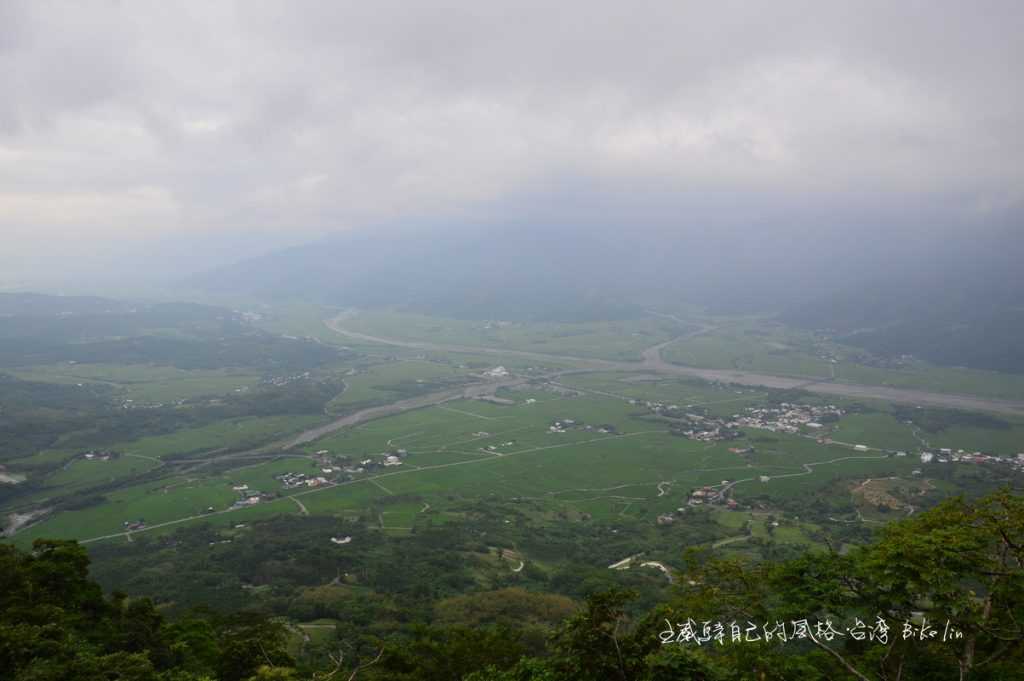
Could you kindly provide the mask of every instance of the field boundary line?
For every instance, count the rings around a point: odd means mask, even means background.
[[[387,488],[382,484],[376,481],[376,479],[372,477],[366,479],[383,491],[389,495],[393,496],[395,492],[393,492]]]

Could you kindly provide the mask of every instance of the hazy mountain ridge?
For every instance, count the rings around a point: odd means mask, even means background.
[[[861,276],[865,258],[849,256],[840,263],[807,257],[792,245],[800,238],[805,248],[825,250],[828,236],[805,233],[803,228],[794,228],[791,238],[780,240],[739,230],[709,231],[693,225],[634,225],[622,217],[593,224],[575,220],[465,221],[442,225],[392,227],[375,234],[349,233],[226,266],[189,279],[183,285],[218,295],[237,295],[280,300],[300,300],[355,307],[395,307],[445,316],[480,319],[583,321],[641,316],[644,309],[686,301],[725,313],[775,311],[825,292],[835,291]]]
[[[935,259],[927,269],[908,276],[898,271],[883,279],[850,289],[838,295],[825,296],[809,304],[792,307],[781,316],[783,321],[802,327],[827,330],[843,342],[885,355],[911,354],[938,364],[1011,372],[1024,372],[1024,281],[1019,272],[1022,260],[1021,246],[1012,239],[975,245],[973,249],[956,253],[951,249]]]
[[[346,234],[224,267],[192,279],[189,284],[204,291],[277,300],[299,299],[329,304],[365,307],[398,306],[402,308],[463,318],[487,318],[577,321],[641,316],[632,274],[618,283],[613,280],[624,272],[616,248],[597,239],[579,240],[546,238],[542,230],[494,229],[476,232],[455,229],[438,234],[412,232],[387,238],[355,234]]]
[[[39,294],[0,294],[0,368],[64,362],[174,365],[184,369],[208,368],[226,363],[270,368],[278,366],[303,367],[335,355],[334,350],[307,340],[283,338],[266,332],[250,324],[238,313],[230,309],[192,303],[158,303],[90,297],[68,297]]]
[[[459,225],[373,234],[351,233],[237,263],[191,279],[188,284],[205,292],[273,300],[299,300],[364,308],[389,307],[459,318],[484,319],[584,321],[642,316],[644,309],[680,302],[701,305],[712,312],[780,311],[782,321],[801,327],[827,330],[844,342],[886,355],[912,354],[939,364],[1005,371],[1024,371],[1024,347],[1017,341],[1024,333],[1024,287],[1017,272],[1024,250],[1014,227],[953,238],[936,233],[926,242],[922,231],[916,237],[892,238],[852,256],[827,239],[794,227],[793,240],[777,241],[732,235],[600,227],[493,224],[478,226]]]

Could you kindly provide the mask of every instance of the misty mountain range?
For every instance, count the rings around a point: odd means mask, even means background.
[[[642,316],[650,308],[670,309],[681,303],[701,305],[711,313],[774,313],[789,324],[828,331],[844,342],[887,355],[912,354],[940,364],[1008,371],[1024,371],[1024,345],[1018,342],[1024,332],[1024,279],[1017,274],[1023,248],[1011,231],[944,238],[932,242],[867,233],[857,235],[869,243],[848,252],[837,238],[797,229],[787,237],[763,241],[736,233],[691,233],[673,238],[657,231],[506,224],[492,224],[483,228],[413,229],[377,235],[365,232],[346,234],[223,267],[191,279],[187,284],[206,293],[282,301],[299,300],[362,308],[385,307],[471,319],[582,321]]]
[[[1024,277],[1021,273],[1020,246],[1007,241],[1005,249],[978,253],[961,253],[960,257],[934,261],[932,266],[909,277],[898,273],[786,310],[782,316],[783,321],[808,328],[829,330],[842,342],[867,349],[881,355],[911,354],[941,365],[961,366],[999,371],[1024,372]]]

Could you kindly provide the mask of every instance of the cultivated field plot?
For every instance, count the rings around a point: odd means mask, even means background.
[[[20,504],[44,504],[53,497],[87,492],[95,488],[105,489],[128,483],[141,474],[158,469],[166,463],[162,459],[188,456],[191,462],[202,463],[204,458],[195,454],[208,453],[212,456],[227,449],[236,450],[282,439],[295,432],[322,423],[326,417],[302,416],[274,416],[270,417],[248,417],[221,421],[204,427],[174,431],[165,435],[148,437],[119,444],[106,448],[118,453],[112,460],[86,460],[78,450],[46,450],[31,457],[17,460],[20,465],[31,466],[57,461],[65,463],[62,467],[40,479],[42,484],[37,492],[19,499]]]
[[[340,325],[345,329],[373,336],[448,345],[476,346],[526,351],[556,355],[566,355],[617,360],[639,360],[641,351],[653,345],[670,339],[690,328],[662,318],[650,318],[609,322],[565,323],[475,322],[417,315],[382,312],[365,312],[345,317]]]
[[[713,543],[714,548],[723,549],[726,553],[747,554],[748,540],[755,539],[766,541],[770,540],[778,544],[798,546],[809,549],[825,549],[826,545],[817,539],[824,535],[822,526],[790,517],[781,513],[758,511],[735,511],[723,509],[717,509],[711,514],[716,523],[737,533],[730,537]]]
[[[252,306],[252,312],[258,316],[254,323],[259,327],[269,332],[298,337],[312,338],[322,343],[340,346],[354,347],[358,344],[332,331],[325,325],[324,320],[336,316],[341,310],[312,304],[293,303],[293,304],[271,306],[262,304]],[[375,346],[373,350],[380,352],[379,346]]]
[[[721,320],[715,322],[714,328],[704,333],[684,338],[663,349],[663,357],[668,361],[695,367],[715,369],[736,369],[770,374],[814,378],[827,378],[831,376],[831,361],[822,357],[811,333],[787,328],[779,324],[761,320]]]
[[[957,367],[943,367],[916,360],[899,369],[883,369],[841,360],[836,369],[838,379],[854,383],[871,384],[957,394],[977,395],[1002,399],[1017,400],[1024,399],[1024,375],[1002,373]]]
[[[672,432],[671,421],[653,415],[646,403],[659,402],[723,417],[771,402],[770,393],[635,372],[594,372],[538,381],[499,391],[497,401],[458,399],[367,422],[288,451],[270,450],[233,460],[228,470],[212,456],[213,469],[197,468],[186,477],[151,480],[108,493],[86,508],[60,512],[17,536],[20,542],[43,536],[94,539],[123,532],[124,523],[142,519],[156,532],[169,531],[179,524],[202,521],[223,524],[282,513],[322,514],[361,519],[368,526],[395,533],[409,533],[419,526],[447,522],[467,502],[491,501],[538,509],[552,518],[640,521],[653,524],[659,514],[671,514],[689,505],[691,492],[703,486],[728,490],[740,504],[772,506],[834,486],[837,481],[890,477],[910,480],[921,465],[917,454],[926,445],[919,428],[882,411],[852,411],[815,434],[777,432],[745,427],[732,439],[701,441]],[[136,455],[136,463],[157,466],[167,456],[272,440],[322,418],[243,419],[126,444],[122,451]],[[813,546],[816,528],[793,522],[769,526],[772,541]],[[450,375],[451,368],[426,362],[401,362],[380,367],[386,378],[407,381],[411,369]],[[100,472],[77,462],[55,476],[55,484],[80,485],[106,480]],[[332,478],[315,486],[286,485],[282,479],[287,473],[318,477],[325,466]],[[264,494],[259,503],[235,510],[240,488]],[[947,435],[966,438],[989,429],[963,426]],[[1008,443],[1021,424],[1008,424],[1009,434],[997,429],[993,437]],[[128,457],[121,457],[109,470],[115,474]],[[822,397],[806,396],[806,402],[820,404]],[[907,450],[908,456],[894,457],[894,450]],[[387,456],[401,458],[383,466]]]
[[[60,512],[47,520],[31,527],[16,536],[16,543],[26,545],[38,537],[86,539],[123,531],[125,522],[144,521],[148,526],[189,517],[199,519],[211,508],[226,509],[237,497],[223,479],[168,478],[157,482],[149,482],[111,492],[99,504],[81,510]]]
[[[561,360],[554,357],[533,358],[514,355],[508,355],[496,352],[481,353],[473,352],[448,352],[432,350],[419,352],[418,356],[433,361],[445,362],[457,368],[467,371],[479,371],[501,366],[513,372],[533,374],[544,373],[564,369],[569,369],[580,366],[571,360]]]
[[[9,372],[24,380],[67,384],[98,383],[110,385],[121,391],[123,398],[142,403],[167,403],[204,396],[219,395],[250,390],[256,386],[261,377],[259,373],[237,369],[195,370],[185,370],[168,366],[95,364],[64,364],[42,365]]]
[[[229,419],[198,428],[183,429],[163,435],[147,437],[117,445],[114,449],[138,455],[159,458],[215,451],[227,448],[236,449],[257,445],[284,438],[295,432],[324,422],[327,417],[294,415],[275,416]]]
[[[767,393],[762,390],[747,388],[714,386],[702,380],[665,377],[649,373],[593,372],[584,374],[569,375],[559,379],[559,383],[588,394],[601,395],[629,400],[657,401],[686,408],[695,407],[705,408],[713,415],[726,416],[763,401]]]
[[[47,478],[45,483],[48,488],[58,487],[64,492],[87,486],[110,482],[155,468],[160,465],[158,461],[140,457],[123,455],[117,459],[108,461],[79,458],[70,462],[53,475]]]
[[[915,436],[913,427],[898,420],[892,415],[885,413],[870,413],[866,414],[847,414],[838,425],[832,428],[831,437],[836,440],[854,444],[863,444],[875,448],[913,451],[919,447],[921,443]]]
[[[921,438],[932,447],[942,448],[961,449],[971,452],[978,450],[1008,456],[1024,452],[1024,419],[1001,419],[1006,426],[995,428],[985,428],[955,425],[936,433],[920,432]]]
[[[308,448],[358,458],[404,449],[408,457],[396,469],[371,472],[341,487],[306,493],[305,504],[330,513],[334,505],[349,510],[360,503],[355,489],[362,484],[376,489],[357,494],[415,497],[436,509],[445,507],[445,499],[487,497],[543,501],[599,516],[670,511],[682,504],[693,487],[739,481],[734,488],[736,498],[782,496],[827,485],[836,477],[861,473],[910,474],[914,460],[893,458],[878,452],[861,453],[842,445],[825,446],[802,436],[750,431],[747,438],[727,442],[705,443],[671,435],[665,425],[638,418],[636,408],[623,399],[592,393],[574,397],[549,395],[546,401],[533,396],[544,393],[515,394],[518,402],[505,406],[473,401],[457,401],[377,421],[321,440]],[[726,399],[730,391],[706,386],[694,397]],[[571,420],[579,427],[552,434],[552,422]],[[730,451],[750,447],[756,452],[742,456]],[[614,432],[599,433],[594,429],[604,426],[614,427]]]
[[[1010,399],[1024,399],[1024,376],[958,367],[939,367],[917,359],[902,360],[898,365],[875,366],[864,363],[866,354],[863,350],[822,339],[807,331],[796,329],[768,320],[722,318],[711,321],[713,328],[704,333],[681,339],[662,350],[662,356],[668,361],[683,365],[712,369],[735,369],[767,374],[835,380],[853,383]]]
[[[1024,399],[1024,376],[955,367],[939,367],[920,360],[908,360],[897,366],[874,366],[863,363],[864,351],[823,339],[807,331],[786,326],[769,319],[693,316],[676,317],[656,316],[638,320],[584,324],[477,322],[384,312],[367,312],[344,315],[342,328],[380,337],[432,343],[531,351],[536,353],[632,361],[640,359],[640,353],[653,345],[684,335],[661,351],[666,361],[707,369],[735,369],[775,375],[846,382],[1009,399]],[[331,343],[344,345],[374,354],[385,350],[393,356],[418,357],[416,350],[394,346],[368,345],[329,330],[323,320],[333,317],[338,311],[307,306],[298,311],[288,308],[281,311],[277,326]],[[448,357],[457,361],[494,361],[494,357],[431,353],[436,358]],[[523,359],[503,358],[499,362],[523,366]],[[558,366],[556,360],[548,360],[546,366]]]
[[[354,406],[390,402],[432,389],[436,390],[448,383],[468,378],[470,372],[443,363],[414,359],[410,359],[371,366],[345,378],[345,391],[327,405],[328,412],[334,413],[347,410]]]

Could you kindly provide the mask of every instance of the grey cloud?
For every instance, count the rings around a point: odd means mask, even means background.
[[[528,205],[520,197],[551,194],[559,184],[637,189],[640,194],[719,193],[794,206],[807,201],[846,212],[857,202],[935,203],[975,217],[1018,205],[1022,198],[1024,98],[1015,72],[1024,60],[1024,6],[1015,2],[560,2],[241,2],[233,3],[15,2],[0,3],[0,232],[18,249],[44,249],[47,239],[100,240],[261,230],[292,241],[336,229],[499,207],[529,215],[550,200]]]

